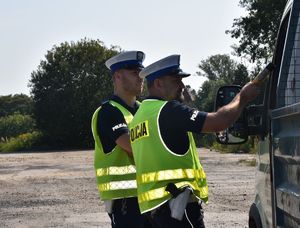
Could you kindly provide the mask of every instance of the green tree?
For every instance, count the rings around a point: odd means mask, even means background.
[[[271,57],[275,46],[276,38],[281,18],[287,0],[240,0],[239,5],[247,11],[247,15],[235,19],[231,30],[226,31],[226,33],[231,34],[231,37],[239,40],[239,44],[233,46],[234,50],[237,55],[247,57],[250,61],[255,62],[259,64],[268,61]]]
[[[220,87],[225,85],[226,83],[222,80],[212,81],[206,80],[208,81],[204,81],[202,85],[198,91],[197,94],[195,102],[195,104],[199,110],[203,111],[210,112],[214,111],[214,101],[216,94],[217,89]]]
[[[100,104],[103,99],[112,94],[113,90],[111,76],[105,65],[105,60],[118,52],[117,47],[106,48],[102,42],[98,40],[93,40],[83,39],[77,42],[62,43],[58,46],[54,46],[45,56],[46,60],[42,60],[37,70],[32,73],[30,83],[31,92],[34,102],[34,109],[37,125],[47,139],[47,143],[52,147],[59,148],[74,148],[91,146],[93,141],[91,133],[90,121],[93,113]]]
[[[236,67],[233,72],[233,77],[232,84],[239,85],[244,85],[249,81],[250,77],[246,66],[240,63],[236,65]]]
[[[196,97],[195,104],[199,110],[210,112],[214,112],[214,104],[217,91],[219,87],[226,85],[231,85],[233,84],[242,86],[246,84],[250,79],[248,71],[246,66],[231,59],[229,55],[222,55],[217,55],[211,56],[206,59],[201,61],[199,65],[200,70],[197,74],[205,77],[208,79],[202,85],[198,91]],[[217,145],[215,141],[215,134],[204,134],[195,137],[196,142],[198,146],[213,147],[220,149],[224,148]],[[236,147],[232,147],[229,151],[237,151],[242,148],[238,146]],[[250,147],[247,143],[246,148]]]
[[[249,77],[247,69],[244,65],[235,61],[231,59],[229,55],[223,54],[225,55],[217,54],[219,55],[214,55],[200,62],[199,67],[202,71],[197,72],[197,74],[206,77],[208,80],[204,82],[198,91],[196,97],[195,104],[198,109],[208,112],[214,111],[214,102],[216,93],[219,87],[226,85],[236,84],[237,85],[244,85],[249,81]]]
[[[28,96],[24,94],[16,94],[14,95],[0,96],[0,117],[2,117],[14,114],[15,113],[19,113],[25,115],[31,115],[33,111],[33,103],[32,99]]]
[[[213,55],[204,60],[202,60],[198,66],[202,71],[197,72],[198,75],[206,77],[209,80],[218,80],[222,79],[224,82],[229,83],[233,81],[234,74],[234,70],[236,67],[236,62],[229,57],[231,56],[224,54],[216,54],[218,55]]]

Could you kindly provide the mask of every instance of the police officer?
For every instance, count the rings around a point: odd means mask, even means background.
[[[184,85],[181,78],[191,75],[180,70],[180,55],[171,55],[154,63],[143,69],[140,73],[140,78],[146,78],[150,96],[142,102],[130,125],[130,136],[134,159],[136,164],[138,191],[138,200],[141,213],[149,214],[159,227],[205,227],[203,220],[202,202],[208,202],[208,190],[206,176],[199,159],[192,133],[217,132],[229,127],[238,117],[247,103],[258,95],[257,87],[250,83],[246,85],[230,104],[213,113],[202,112],[182,104]]]
[[[139,78],[139,73],[143,66],[142,64],[144,60],[145,54],[140,51],[128,51],[119,54],[107,60],[105,64],[111,72],[114,85],[114,95],[100,106],[95,112],[92,119],[92,130],[95,143],[95,149],[94,164],[100,197],[105,203],[106,209],[111,219],[111,223],[112,227],[143,227],[144,217],[140,213],[137,202],[136,179],[136,174],[129,138],[129,133],[128,126],[139,106],[135,97],[141,93],[143,86],[143,79]]]

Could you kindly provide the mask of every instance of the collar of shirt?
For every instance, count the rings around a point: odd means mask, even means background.
[[[131,107],[126,104],[121,98],[116,95],[113,95],[110,100],[112,100],[118,103],[128,110],[129,111],[134,115],[139,107],[139,106],[138,102],[135,102],[134,107]]]
[[[165,100],[163,98],[156,96],[149,96],[144,99],[152,99],[161,100]]]

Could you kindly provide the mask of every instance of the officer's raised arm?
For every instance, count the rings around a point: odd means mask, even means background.
[[[259,92],[259,87],[256,83],[248,82],[236,96],[228,105],[224,106],[217,111],[218,112],[207,113],[207,114],[202,130],[202,132],[218,132],[223,130],[227,128],[236,121],[242,112],[244,108],[248,103],[256,98]]]

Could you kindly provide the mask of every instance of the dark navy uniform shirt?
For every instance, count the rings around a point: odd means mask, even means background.
[[[176,100],[172,100],[167,102],[162,109],[160,113],[159,120],[160,133],[165,144],[171,151],[177,154],[182,154],[186,153],[189,148],[189,141],[188,137],[187,132],[201,133],[207,114],[206,112],[201,112],[186,105]],[[150,97],[147,99],[161,99],[156,97]]]
[[[98,114],[97,128],[104,152],[105,153],[111,152],[116,145],[115,141],[122,135],[129,132],[129,130],[123,115],[119,109],[109,104],[109,101],[103,103],[101,108]],[[110,99],[116,102],[125,108],[133,115],[135,114],[139,106],[140,105],[136,102],[133,108],[127,105],[122,99],[115,95]]]

